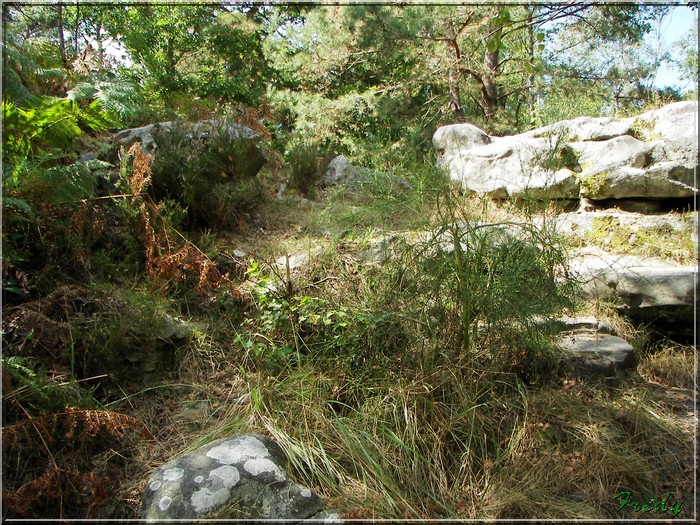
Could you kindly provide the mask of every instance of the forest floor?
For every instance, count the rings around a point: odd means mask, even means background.
[[[114,497],[82,510],[84,516],[120,519],[139,517],[141,495],[151,472],[169,459],[219,438],[243,432],[258,432],[272,436],[290,453],[290,476],[316,491],[345,519],[491,519],[495,518],[566,519],[669,519],[674,510],[641,509],[652,498],[676,504],[678,519],[697,518],[696,355],[694,347],[665,340],[648,350],[646,331],[617,318],[637,344],[638,366],[616,382],[589,383],[561,376],[537,386],[495,381],[486,389],[472,391],[457,380],[459,364],[404,374],[400,358],[394,363],[395,370],[351,374],[305,361],[301,366],[267,370],[250,365],[250,351],[243,350],[236,339],[242,332],[239,318],[212,302],[170,305],[170,311],[195,327],[186,345],[179,350],[177,367],[158,374],[108,387],[111,400],[102,407],[135,418],[147,428],[153,439],[128,446],[123,443],[92,454],[92,473],[117,480]],[[330,190],[311,200],[295,198],[284,201],[270,198],[238,234],[201,234],[198,246],[213,257],[224,254],[231,262],[231,271],[244,280],[252,260],[272,268],[277,259],[323,247],[322,255],[294,274],[294,286],[310,294],[314,287],[336,282],[335,292],[352,296],[370,291],[375,284],[363,274],[360,254],[376,239],[398,232],[418,231],[431,224],[430,213],[396,203]],[[513,208],[492,208],[491,219],[513,217]],[[354,408],[349,412],[329,410],[331,403]],[[4,389],[4,403],[12,402],[12,387]],[[466,439],[475,439],[472,453],[463,449]],[[55,378],[66,378],[66,371],[57,366]]]

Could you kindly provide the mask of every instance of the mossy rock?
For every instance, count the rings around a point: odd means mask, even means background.
[[[601,198],[601,192],[609,187],[610,181],[609,172],[604,170],[596,173],[586,174],[584,169],[584,174],[577,176],[581,190],[581,194],[589,198]]]

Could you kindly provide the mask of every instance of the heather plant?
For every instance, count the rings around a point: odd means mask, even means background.
[[[313,198],[316,194],[317,188],[321,181],[323,173],[321,164],[318,158],[319,153],[318,149],[315,145],[299,144],[295,144],[290,149],[286,156],[286,162],[289,168],[289,186],[300,192],[303,196]]]
[[[245,214],[251,211],[260,200],[260,192],[255,176],[266,161],[252,141],[235,135],[225,121],[207,131],[195,131],[180,123],[154,131],[154,139],[157,153],[152,166],[152,182],[149,192],[156,201],[168,200],[176,202],[187,214],[186,226],[191,229],[219,228],[234,229],[242,223]]]

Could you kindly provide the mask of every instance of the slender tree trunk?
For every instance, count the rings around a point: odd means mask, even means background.
[[[100,71],[104,71],[104,48],[102,38],[102,26],[101,22],[98,22],[96,30],[97,51],[98,57],[98,66]]]
[[[492,52],[487,49],[484,56],[484,67],[482,87],[482,97],[484,116],[487,121],[492,120],[495,116],[496,109],[499,103],[497,80],[498,74],[500,50],[498,49]]]
[[[481,88],[484,116],[487,122],[493,120],[499,103],[499,98],[497,80],[499,75],[500,59],[500,41],[502,34],[503,24],[499,22],[491,25],[490,40],[486,42],[486,48],[484,54],[482,84]],[[490,50],[491,42],[498,43],[493,51]]]
[[[450,65],[448,72],[448,104],[451,111],[456,122],[461,123],[465,122],[465,116],[461,101],[461,97],[459,85],[459,76],[457,75],[455,66]]]
[[[76,2],[76,16],[75,21],[74,40],[75,54],[75,58],[79,58],[79,31],[80,13],[80,9],[79,4],[80,3]]]
[[[456,122],[461,123],[465,122],[465,115],[462,105],[459,84],[459,71],[461,68],[461,52],[451,19],[446,24],[448,41],[447,41],[449,61],[448,74],[448,105]]]
[[[57,10],[58,18],[57,25],[59,41],[59,48],[62,62],[65,69],[69,69],[69,67],[66,52],[64,36],[63,31],[64,31],[63,24],[63,6],[59,3],[57,6]]]
[[[527,96],[527,101],[529,109],[529,129],[534,129],[536,126],[536,120],[537,120],[535,104],[535,76],[534,72],[535,60],[535,39],[533,19],[535,8],[534,6],[528,6],[528,51],[530,66],[532,68],[528,75]]]

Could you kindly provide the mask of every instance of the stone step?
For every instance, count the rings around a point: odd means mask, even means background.
[[[580,379],[587,379],[592,380],[612,377],[616,377],[621,373],[635,365],[634,349],[625,339],[611,335],[586,331],[563,334],[558,342],[559,346],[570,354],[570,357],[565,358],[564,367],[565,372],[569,373]]]

